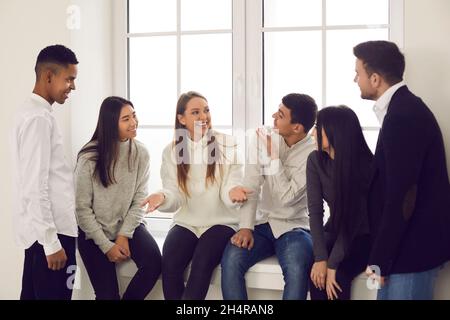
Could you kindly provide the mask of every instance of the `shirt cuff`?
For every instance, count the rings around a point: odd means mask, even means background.
[[[62,246],[58,238],[54,243],[47,245],[42,246],[44,247],[44,249],[45,255],[48,256],[53,254],[61,250],[62,248]]]
[[[107,241],[109,242],[106,242],[99,246],[100,250],[105,254],[115,245],[115,243],[111,241]]]

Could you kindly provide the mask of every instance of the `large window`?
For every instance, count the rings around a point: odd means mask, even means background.
[[[151,157],[151,171],[150,192],[155,191],[161,187],[159,173],[162,149],[172,140],[176,101],[180,93],[193,89],[205,95],[211,108],[212,122],[215,128],[230,133],[243,132],[261,125],[272,123],[271,115],[277,109],[282,97],[289,92],[307,93],[315,99],[320,107],[331,105],[345,104],[354,109],[358,115],[370,146],[374,149],[379,127],[372,110],[373,102],[364,101],[360,98],[358,86],[354,83],[354,57],[351,49],[359,42],[375,39],[390,39],[402,47],[403,27],[403,0],[122,0],[115,2],[116,18],[125,20],[124,24],[116,23],[116,76],[123,79],[116,82],[116,91],[125,93],[135,105],[140,122],[139,139],[147,144]]]

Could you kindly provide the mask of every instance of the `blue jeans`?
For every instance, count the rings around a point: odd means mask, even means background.
[[[228,243],[223,255],[221,264],[222,270],[221,284],[223,297],[226,300],[247,300],[247,294],[245,280],[245,274],[247,270],[258,262],[275,254],[277,257],[283,273],[285,283],[283,295],[283,299],[288,300],[304,300],[307,296],[309,275],[313,261],[312,240],[310,233],[300,228],[289,231],[277,239],[273,235],[271,228],[268,223],[260,225],[257,225],[253,233],[254,241],[254,245],[251,250],[240,248]]]
[[[423,272],[400,274],[393,274],[388,277],[386,283],[378,292],[377,299],[380,300],[432,300],[433,298],[434,287],[437,275],[442,266]]]

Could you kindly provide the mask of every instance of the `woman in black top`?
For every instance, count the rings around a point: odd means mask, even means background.
[[[368,221],[366,203],[370,170],[373,155],[365,141],[357,115],[349,108],[344,106],[322,108],[318,113],[316,126],[314,133],[318,149],[310,154],[307,164],[307,183],[308,205],[315,260],[311,273],[310,292],[311,300],[330,299],[350,299],[351,283],[354,277],[366,269],[370,245]],[[330,209],[330,217],[324,226],[323,224],[324,208],[322,203],[325,199]]]

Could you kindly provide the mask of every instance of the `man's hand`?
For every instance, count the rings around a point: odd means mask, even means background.
[[[54,271],[56,271],[64,268],[68,259],[65,253],[65,251],[62,247],[62,249],[53,254],[46,256],[47,262],[48,264],[48,268]]]
[[[258,138],[262,143],[262,144],[266,146],[267,154],[272,160],[280,159],[279,158],[279,153],[276,144],[272,143],[272,136],[263,128],[258,128],[256,131]]]
[[[131,257],[131,253],[129,247],[129,239],[126,237],[122,235],[118,235],[116,240],[115,243],[116,245],[120,246],[127,257],[129,258]]]
[[[229,191],[229,195],[230,199],[233,203],[243,203],[248,200],[248,196],[254,192],[250,189],[240,186],[236,186]]]
[[[246,248],[249,250],[253,248],[254,242],[253,234],[251,233],[254,232],[250,229],[242,228],[244,229],[241,229],[232,236],[231,240],[230,240],[232,244],[240,248]]]
[[[165,199],[165,197],[164,193],[160,192],[161,193],[156,193],[152,194],[145,199],[141,204],[141,207],[147,206],[146,212],[152,212],[162,205]]]
[[[121,262],[127,260],[128,258],[123,248],[116,244],[114,244],[114,245],[106,254],[108,258],[109,261],[115,263]]]
[[[319,261],[314,263],[312,267],[310,276],[312,281],[316,288],[320,289],[321,290],[325,289],[327,272],[327,262],[328,261],[324,260],[323,261]]]

